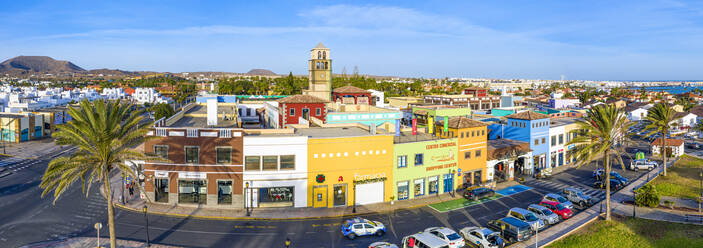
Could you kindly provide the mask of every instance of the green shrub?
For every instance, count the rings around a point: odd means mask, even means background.
[[[658,206],[660,201],[660,196],[655,187],[649,184],[648,184],[636,190],[635,203],[639,206],[645,206],[653,208]]]

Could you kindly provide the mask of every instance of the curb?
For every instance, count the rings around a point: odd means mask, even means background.
[[[560,236],[544,244],[538,245],[541,247],[545,247],[570,235],[574,232],[591,223],[596,220],[605,214],[601,213],[593,217],[589,220],[578,226],[572,229],[563,235]]]

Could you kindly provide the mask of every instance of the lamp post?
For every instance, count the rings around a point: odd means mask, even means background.
[[[353,206],[352,213],[356,213],[356,181],[351,182],[353,183],[354,198],[353,202]]]
[[[246,196],[250,198],[253,197],[250,195],[249,188],[249,182],[246,182],[245,184],[245,188]],[[246,198],[245,197],[245,202],[246,216],[250,216],[249,206],[246,202]]]
[[[97,247],[100,248],[101,248],[100,243],[100,229],[102,228],[102,224],[100,222],[96,222],[98,223],[95,223],[94,227],[97,231]]]
[[[146,225],[146,247],[150,247],[149,240],[150,240],[149,235],[148,217],[147,212],[147,207],[145,202],[145,205],[143,207],[143,211],[145,219]]]
[[[633,219],[636,218],[636,196],[637,192],[636,189],[633,189]]]
[[[699,173],[699,178],[700,184],[699,188],[700,194],[699,199],[698,203],[699,202],[698,212],[700,213],[701,211],[701,203],[703,200],[703,169],[701,169]]]

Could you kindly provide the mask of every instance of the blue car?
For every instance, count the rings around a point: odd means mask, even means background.
[[[372,221],[357,217],[345,221],[341,227],[342,234],[346,237],[352,240],[359,236],[363,236],[372,235],[381,236],[385,234],[386,230],[385,226],[380,222],[376,221]]]
[[[622,184],[625,185],[629,183],[627,178],[626,178],[622,176],[618,173],[614,171],[611,171],[610,174],[610,178],[618,181]],[[601,167],[593,172],[593,177],[594,177],[598,180],[602,180],[602,176],[604,173],[604,171]]]

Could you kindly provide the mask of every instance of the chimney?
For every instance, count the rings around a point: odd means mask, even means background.
[[[218,112],[217,99],[207,99],[207,125],[209,125],[213,126],[218,124]]]

